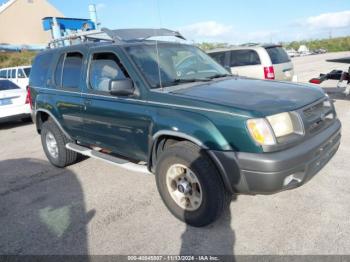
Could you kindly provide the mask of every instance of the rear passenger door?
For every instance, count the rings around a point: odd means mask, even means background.
[[[85,57],[83,53],[79,51],[75,52],[69,52],[61,54],[58,59],[58,62],[54,70],[54,76],[51,81],[55,89],[56,96],[51,96],[61,118],[61,123],[63,127],[71,136],[77,140],[80,140],[84,138],[84,128],[82,114],[84,104],[83,99],[81,94],[82,86],[84,83],[84,73],[83,75]]]
[[[109,85],[111,80],[122,80],[130,77],[126,69],[119,59],[120,56],[116,49],[104,49],[98,48],[92,50],[90,56],[90,62],[87,79],[87,87],[83,94],[85,103],[84,122],[85,120],[85,135],[91,144],[111,151],[115,153],[132,159],[146,161],[148,152],[148,132],[150,124],[150,120],[146,104],[141,101],[140,97],[112,96],[109,92]]]
[[[264,71],[258,54],[256,51],[247,49],[244,49],[240,50],[232,50],[230,53],[230,66],[232,74],[247,77],[263,79],[264,77]]]

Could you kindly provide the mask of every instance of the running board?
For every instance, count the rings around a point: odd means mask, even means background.
[[[151,174],[148,170],[146,166],[133,163],[128,161],[124,159],[119,158],[106,154],[93,150],[89,148],[85,147],[72,143],[68,143],[67,145],[66,143],[66,148],[73,151],[88,157],[90,157],[101,160],[106,162],[117,166],[134,172],[144,173]]]

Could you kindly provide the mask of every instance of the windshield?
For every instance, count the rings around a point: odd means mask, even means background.
[[[197,47],[187,45],[163,43],[159,43],[157,49],[155,45],[140,45],[128,47],[127,50],[133,60],[147,79],[152,88],[165,87],[188,82],[205,81],[209,81],[214,78],[227,76],[229,72]]]

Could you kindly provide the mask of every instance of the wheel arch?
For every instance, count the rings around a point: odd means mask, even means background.
[[[153,172],[156,165],[157,160],[162,150],[164,150],[169,146],[173,144],[178,142],[187,141],[192,143],[196,145],[206,152],[206,153],[213,162],[213,163],[218,170],[221,178],[224,184],[226,189],[231,193],[235,192],[234,188],[232,185],[230,177],[223,165],[221,163],[218,157],[210,151],[208,147],[198,139],[194,137],[184,133],[167,130],[163,130],[157,132],[152,138],[148,160],[148,168],[150,172]]]

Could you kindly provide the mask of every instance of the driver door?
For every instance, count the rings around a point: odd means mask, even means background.
[[[141,102],[139,97],[112,96],[109,91],[110,82],[113,80],[122,80],[126,78],[130,78],[125,68],[121,63],[115,50],[102,50],[98,48],[90,53],[90,63],[88,73],[87,86],[83,93],[84,105],[85,103],[84,116],[85,136],[91,145],[97,146],[111,151],[115,153],[132,159],[146,161],[148,152],[148,129],[150,125],[150,121],[146,104]]]

